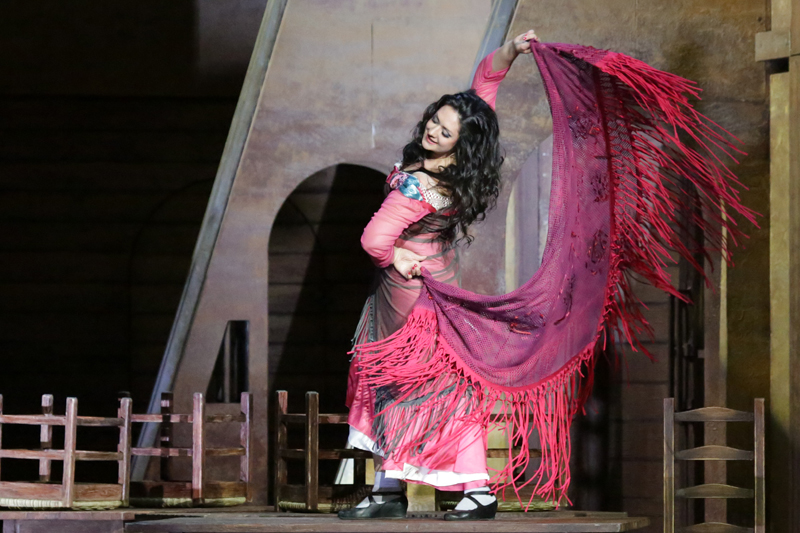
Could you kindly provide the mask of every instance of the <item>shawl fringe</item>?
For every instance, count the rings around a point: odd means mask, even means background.
[[[700,95],[694,82],[657,70],[638,60],[613,52],[602,54],[592,48],[567,49],[568,45],[536,45],[561,47],[558,51],[595,65],[599,81],[597,99],[605,115],[625,121],[627,139],[618,138],[610,126],[605,132],[609,155],[611,215],[610,262],[602,314],[593,340],[555,373],[529,387],[509,388],[490,382],[473,372],[438,332],[436,312],[425,287],[405,326],[387,339],[354,346],[361,376],[372,388],[393,387],[395,401],[375,416],[384,416],[385,449],[416,456],[423,460],[437,452],[424,444],[445,427],[479,423],[488,429],[500,428],[509,437],[509,464],[491,477],[494,491],[512,490],[519,499],[521,488],[534,482],[533,494],[558,503],[569,502],[570,421],[582,407],[591,390],[593,370],[598,354],[615,342],[625,342],[634,350],[650,355],[640,341],[654,333],[641,311],[643,305],[631,288],[632,279],[643,280],[683,300],[687,298],[672,285],[667,268],[681,256],[704,275],[703,258],[718,250],[729,263],[731,251],[725,240],[738,243],[744,236],[729,212],[736,212],[755,225],[756,213],[741,205],[737,191],[742,185],[720,158],[744,154],[734,144],[736,138],[693,108],[687,97]],[[536,474],[526,481],[522,477],[531,460],[529,442],[535,429],[543,453]],[[697,239],[686,229],[681,213],[690,213],[688,222],[701,230]],[[423,405],[404,401],[429,392]]]

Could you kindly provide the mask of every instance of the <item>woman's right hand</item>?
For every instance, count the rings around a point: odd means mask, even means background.
[[[421,276],[421,264],[426,258],[426,256],[422,256],[404,248],[394,247],[394,251],[393,266],[403,278],[410,279],[415,276]]]

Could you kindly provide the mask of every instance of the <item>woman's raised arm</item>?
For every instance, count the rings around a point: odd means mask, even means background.
[[[495,51],[492,63],[492,70],[497,71],[508,69],[519,54],[531,54],[531,41],[538,42],[538,38],[533,30],[528,31],[507,42]]]
[[[527,54],[531,53],[530,40],[539,41],[532,29],[508,42],[485,57],[478,66],[471,87],[487,103],[494,109],[497,91],[499,86],[512,62],[520,53]]]

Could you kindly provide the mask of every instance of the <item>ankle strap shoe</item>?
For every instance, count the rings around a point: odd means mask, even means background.
[[[400,491],[395,493],[381,493],[384,494],[398,494],[400,497],[381,503],[377,503],[371,493],[368,497],[370,502],[368,506],[360,508],[356,507],[338,512],[338,518],[345,520],[380,519],[405,519],[408,507],[408,501],[406,495]]]
[[[471,499],[477,506],[477,508],[466,511],[453,511],[445,513],[444,520],[448,521],[469,520],[489,520],[494,519],[498,508],[498,503],[496,499],[489,504],[483,505],[475,498],[470,494],[465,494],[465,497]]]

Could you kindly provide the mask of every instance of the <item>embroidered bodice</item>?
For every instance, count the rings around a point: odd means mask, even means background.
[[[431,206],[435,212],[450,206],[452,203],[452,199],[439,193],[433,188],[424,188],[417,177],[407,172],[400,170],[397,165],[394,170],[387,179],[387,183],[391,189],[396,189],[402,193],[407,198],[424,202]]]

